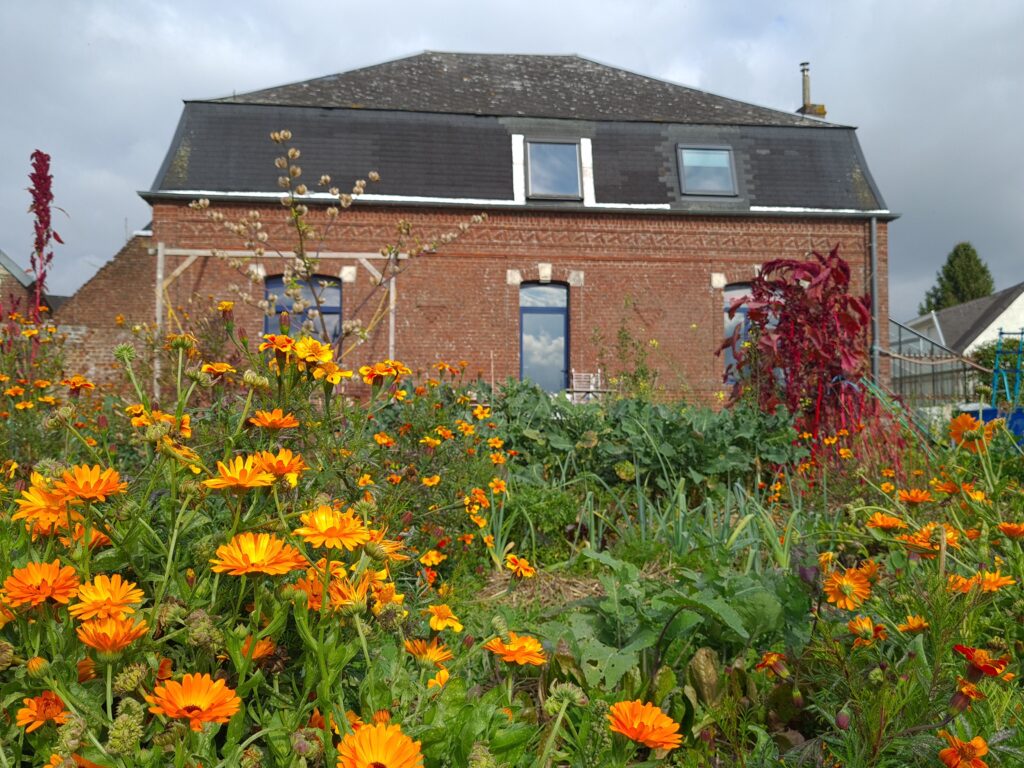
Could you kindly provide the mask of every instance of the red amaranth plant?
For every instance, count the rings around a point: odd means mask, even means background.
[[[749,340],[742,339],[742,325],[722,346],[734,348],[737,368],[727,374],[736,382],[732,396],[734,402],[743,397],[755,398],[763,410],[772,411],[783,404],[796,418],[800,427],[814,433],[856,427],[863,418],[867,395],[859,380],[868,372],[868,330],[870,319],[870,297],[850,295],[850,266],[838,255],[838,245],[826,256],[814,251],[807,261],[785,259],[767,262],[751,285],[750,294],[735,301],[729,309],[730,317],[745,306],[749,327]]]
[[[35,280],[34,287],[33,305],[30,309],[32,319],[38,323],[47,274],[53,258],[52,242],[64,244],[59,235],[52,227],[52,217],[53,199],[52,186],[53,178],[50,172],[50,156],[38,149],[31,154],[32,170],[29,176],[31,183],[29,190],[32,200],[29,210],[35,215],[35,232],[34,247],[31,257],[31,268]]]

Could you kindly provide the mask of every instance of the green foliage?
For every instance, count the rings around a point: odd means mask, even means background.
[[[992,294],[994,287],[992,275],[986,263],[980,258],[975,249],[969,242],[962,242],[957,244],[949,254],[943,266],[937,274],[935,285],[927,291],[925,298],[918,310],[919,314],[937,311]]]

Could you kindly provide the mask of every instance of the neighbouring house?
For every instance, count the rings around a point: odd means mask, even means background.
[[[274,297],[269,313],[292,306],[280,279],[293,244],[284,225],[271,131],[290,129],[307,185],[311,220],[322,237],[318,273],[326,287],[322,309],[330,336],[346,324],[368,322],[382,278],[394,308],[347,360],[355,365],[392,356],[421,371],[437,360],[467,360],[469,374],[491,380],[528,378],[553,391],[616,373],[616,339],[622,328],[644,345],[666,392],[711,402],[724,390],[725,359],[715,354],[729,326],[724,309],[767,261],[835,247],[854,266],[854,290],[867,293],[875,279],[874,312],[887,318],[887,223],[894,219],[872,179],[853,128],[822,121],[823,108],[810,103],[805,70],[804,106],[796,113],[761,107],[619,69],[576,56],[425,53],[357,70],[223,98],[188,101],[161,168],[143,197],[152,207],[152,221],[67,304],[58,317],[83,352],[68,368],[100,376],[110,359],[110,349],[140,324],[168,331],[185,312],[197,316],[240,290],[255,300]],[[417,256],[395,277],[379,274],[381,245],[394,242],[399,220],[424,240],[443,235],[482,211],[489,217],[437,251]],[[257,210],[269,236],[267,252],[256,258],[229,229],[188,207],[203,197],[230,222]],[[344,191],[373,169],[381,175],[332,225],[325,214],[328,196],[315,183],[325,173]],[[253,339],[278,325],[263,309],[238,302],[234,320]],[[873,342],[885,347],[886,324]]]
[[[23,268],[17,265],[7,254],[0,250],[0,305],[5,313],[15,310],[25,312],[33,295],[34,278]]]
[[[1000,330],[1015,331],[1024,328],[1024,282],[989,295],[938,311],[927,313],[905,323],[907,327],[961,355],[968,355],[979,346],[997,340]]]

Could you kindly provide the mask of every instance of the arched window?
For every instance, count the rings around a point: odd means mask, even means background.
[[[264,332],[270,334],[280,333],[280,312],[287,311],[290,315],[290,334],[297,336],[302,325],[308,319],[312,319],[313,323],[312,335],[324,341],[334,342],[340,336],[341,326],[341,282],[339,278],[325,275],[314,275],[307,281],[299,281],[297,285],[301,287],[301,303],[305,309],[296,315],[294,311],[295,298],[285,294],[288,288],[282,276],[268,276],[265,281],[265,295],[268,301],[274,296],[274,315],[265,317]],[[318,310],[323,319],[323,323],[314,314]],[[323,329],[326,324],[327,337],[325,340]]]
[[[748,296],[751,288],[750,283],[734,283],[726,286],[723,293],[724,305],[724,340],[731,340],[739,327],[739,339],[743,341],[747,339],[749,326],[748,317],[748,311],[746,306],[740,306],[731,318],[729,308],[738,299]],[[728,346],[722,351],[728,383],[736,383],[736,358],[732,347]]]
[[[567,388],[569,368],[568,286],[561,284],[524,283],[520,286],[521,366],[521,379],[533,382],[548,392],[559,392]]]

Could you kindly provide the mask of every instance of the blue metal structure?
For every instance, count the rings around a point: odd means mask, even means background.
[[[996,409],[1002,404],[1010,413],[1015,411],[1020,407],[1022,363],[1024,359],[1024,329],[1016,331],[1004,331],[1000,328],[997,342],[993,367],[991,406]]]

